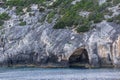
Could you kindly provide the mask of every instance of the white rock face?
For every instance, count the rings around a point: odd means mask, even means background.
[[[31,7],[32,10],[38,10],[38,5],[37,4],[33,4]]]
[[[54,2],[56,2],[56,0],[53,0],[49,2],[49,6],[53,5]]]
[[[113,60],[113,64],[116,65],[116,62],[119,63],[119,60],[117,60],[113,57],[116,57],[115,53],[116,54],[118,55],[119,54],[119,50],[116,50],[116,48],[112,45],[117,45],[115,46],[119,45],[119,38],[116,43],[116,40],[114,44],[114,40],[113,39],[117,40],[116,39],[118,38],[115,38],[116,32],[117,34],[116,30],[111,24],[104,21],[104,22],[101,23],[97,25],[98,30],[93,33],[95,34],[91,34],[91,38],[90,36],[88,43],[89,49],[88,49],[90,54],[95,54],[99,56],[99,58],[97,59],[102,58],[101,60],[103,59],[104,64],[109,64],[107,65],[111,64],[111,60]],[[97,62],[98,60],[96,60],[96,64]],[[118,26],[120,26],[119,24]],[[113,50],[114,52],[112,52]],[[91,59],[93,58],[89,58]],[[94,60],[90,60],[92,61]],[[118,33],[119,35],[119,32]],[[115,51],[114,50],[115,48]],[[118,56],[117,57],[118,59]]]
[[[0,9],[0,13],[1,15],[4,11],[5,13],[5,9],[1,8]]]
[[[113,12],[112,17],[116,16],[120,14],[120,4],[117,4],[119,5],[109,8],[108,9],[108,10]]]
[[[83,12],[79,12],[79,15],[83,17],[88,17],[90,13],[91,12],[85,11],[81,11]]]
[[[109,7],[108,10],[110,11],[111,15],[105,15],[104,17],[107,19],[112,18],[119,15],[120,13],[120,4],[117,5],[112,7]]]
[[[101,5],[105,3],[107,1],[105,0],[99,0],[99,5]]]
[[[74,2],[73,0],[71,4],[75,5],[76,3],[82,1],[80,0],[74,0]]]

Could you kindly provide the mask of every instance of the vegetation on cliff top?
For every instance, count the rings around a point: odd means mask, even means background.
[[[4,13],[0,14],[0,29],[2,29],[2,25],[4,24],[4,21],[10,19],[10,17],[7,13]]]
[[[39,6],[43,6],[48,9],[52,9],[51,10],[47,16],[45,17],[47,17],[47,21],[50,23],[52,22],[55,17],[56,14],[60,15],[59,16],[55,25],[54,24],[54,29],[69,28],[75,28],[77,32],[85,32],[91,29],[92,28],[91,24],[98,23],[102,21],[103,20],[105,20],[104,15],[110,13],[107,9],[108,7],[114,5],[118,3],[120,3],[120,0],[107,0],[107,2],[101,5],[100,6],[98,0],[81,0],[80,2],[76,2],[76,4],[72,4],[72,1],[74,0],[11,0],[5,1],[7,0],[3,1],[5,2],[4,6],[6,6],[7,8],[7,6],[11,7],[16,6],[16,12],[18,15],[23,14],[23,8],[26,8],[27,6],[28,10],[26,11],[30,11],[30,6],[33,4],[38,4]],[[82,16],[80,12],[85,12],[83,11],[88,12],[88,14],[84,16]],[[52,3],[52,5],[48,5],[47,1]],[[107,20],[109,21],[112,21],[113,17],[112,19]],[[43,8],[42,11],[44,11]],[[116,18],[117,20],[117,17]]]
[[[76,28],[77,32],[85,32],[92,28],[90,24],[94,23],[98,23],[102,21],[103,19],[104,21],[104,14],[106,9],[109,5],[109,3],[106,3],[102,5],[99,5],[97,0],[83,0],[79,2],[74,5],[71,4],[71,1],[61,1],[61,5],[59,1],[59,5],[54,7],[58,7],[59,11],[58,13],[61,15],[62,15],[58,20],[55,26],[54,27],[55,29],[62,28],[71,27]],[[84,11],[89,12],[89,14],[84,17],[80,15],[80,11],[81,12]]]

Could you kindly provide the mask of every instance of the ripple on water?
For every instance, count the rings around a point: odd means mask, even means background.
[[[0,68],[0,80],[120,80],[120,69],[49,69],[33,68]]]

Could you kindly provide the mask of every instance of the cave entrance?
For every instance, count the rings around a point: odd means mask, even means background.
[[[76,68],[88,68],[89,66],[89,62],[88,53],[86,49],[80,48],[75,51],[74,52],[70,57],[69,60],[69,67]]]

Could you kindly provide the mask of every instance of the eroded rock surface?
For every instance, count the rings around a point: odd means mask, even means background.
[[[14,8],[8,11],[6,11],[11,17],[11,19],[5,22],[4,27],[4,28],[0,30],[0,62],[1,66],[5,65],[9,66],[14,65],[37,65],[43,67],[47,66],[48,67],[68,67],[70,63],[69,62],[70,58],[74,53],[78,55],[78,60],[76,60],[80,63],[85,61],[79,61],[82,55],[83,60],[88,59],[88,65],[95,67],[95,66],[100,67],[110,67],[108,66],[120,67],[120,25],[110,22],[103,21],[95,25],[93,29],[87,32],[83,33],[77,33],[70,29],[53,29],[53,27],[56,21],[55,22],[55,18],[52,23],[49,23],[45,21],[43,22],[38,22],[43,19],[41,18],[44,16],[49,12],[49,10],[45,10],[45,12],[39,12],[36,7],[33,7],[33,12],[29,12],[21,16],[15,14],[14,9]],[[22,26],[19,25],[21,19],[26,22],[26,25]],[[85,50],[86,54],[83,54],[83,51],[80,50]],[[5,11],[4,9],[1,9],[1,13]],[[88,57],[84,56],[86,55],[87,53]],[[31,16],[28,14],[33,14]]]

